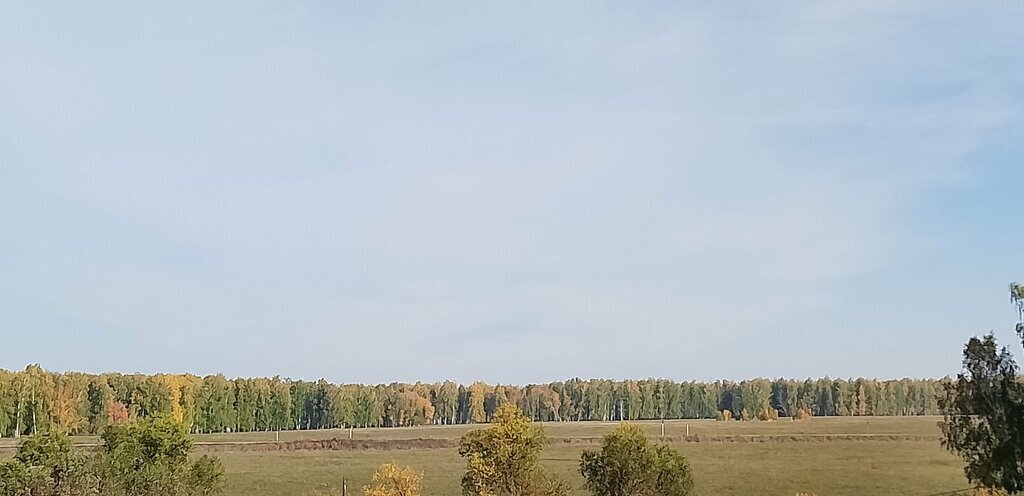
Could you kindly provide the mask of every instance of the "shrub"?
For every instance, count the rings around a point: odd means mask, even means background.
[[[422,489],[422,474],[408,467],[402,467],[393,462],[379,466],[372,479],[373,485],[363,486],[364,496],[419,496]]]
[[[572,486],[566,481],[542,467],[538,467],[528,479],[529,484],[525,492],[526,495],[533,496],[567,496],[572,490]]]
[[[732,416],[732,412],[729,410],[725,409],[718,413],[716,417],[716,420],[721,421],[727,421],[731,420]]]
[[[105,487],[113,494],[120,496],[169,496],[188,495],[207,496],[220,492],[224,473],[220,461],[205,455],[190,464],[188,458],[193,446],[185,428],[179,423],[164,417],[150,417],[145,419],[126,424],[108,426],[102,436],[104,443],[101,453],[101,469]]]
[[[25,467],[21,464],[13,461],[0,462],[0,496],[12,496],[25,493],[26,480],[27,476]]]
[[[795,420],[802,420],[809,419],[813,416],[810,410],[800,408],[795,413],[792,418]]]
[[[56,433],[40,433],[29,437],[20,445],[13,459],[0,464],[0,496],[185,496],[209,496],[220,493],[224,472],[219,460],[204,455],[190,464],[188,458],[193,446],[184,427],[170,419],[150,418],[135,423],[109,426],[103,435],[104,446],[92,456],[73,450],[69,437]]]
[[[18,448],[12,460],[0,464],[0,496],[19,496],[23,495],[42,496],[85,495],[97,494],[99,490],[99,482],[89,458],[83,454],[73,451],[70,440],[65,435],[57,433],[41,433],[27,438]]]
[[[585,480],[585,487],[596,496],[685,496],[693,493],[692,471],[685,456],[670,447],[662,445],[652,446],[639,426],[624,424],[603,439],[601,451],[585,450],[581,456],[580,471]]]
[[[460,439],[459,454],[467,459],[467,471],[462,480],[463,494],[483,496],[564,496],[570,487],[553,475],[543,471],[538,463],[539,453],[546,443],[546,439],[541,428],[530,421],[514,404],[506,403],[497,409],[490,427],[469,432]]]
[[[189,489],[189,494],[200,496],[211,496],[220,493],[223,488],[224,470],[220,460],[207,455],[203,455],[194,462],[190,468],[187,485]]]
[[[760,411],[758,415],[758,420],[765,421],[773,421],[778,420],[778,412],[775,408],[769,407]]]

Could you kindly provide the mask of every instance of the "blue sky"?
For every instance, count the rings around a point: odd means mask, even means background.
[[[223,373],[364,382],[453,379],[521,382],[587,377],[703,379],[790,376],[936,377],[957,372],[961,345],[969,336],[993,330],[1006,345],[1014,340],[1006,283],[1024,278],[1021,196],[1024,174],[1024,7],[1018,2],[867,2],[816,3],[614,2],[110,2],[106,4],[3,2],[0,14],[0,368],[20,368],[35,361],[56,370]]]

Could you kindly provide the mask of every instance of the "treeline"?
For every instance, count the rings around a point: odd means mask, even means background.
[[[194,433],[478,423],[488,422],[499,405],[512,402],[535,421],[564,421],[714,418],[727,409],[735,419],[756,419],[769,409],[781,416],[790,416],[801,410],[817,416],[881,415],[886,416],[939,414],[936,397],[942,389],[942,380],[809,379],[804,381],[755,379],[738,382],[679,382],[657,379],[619,381],[591,379],[522,386],[476,383],[465,385],[449,381],[434,383],[361,385],[284,379],[279,377],[227,379],[223,376],[170,375],[53,373],[31,364],[24,371],[12,372],[0,369],[0,435],[6,437],[53,431],[75,434],[101,433],[107,425],[158,414],[172,417]]]

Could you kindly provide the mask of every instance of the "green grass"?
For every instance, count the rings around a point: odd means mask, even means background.
[[[798,491],[813,492],[821,496],[849,496],[924,495],[968,487],[962,473],[962,462],[942,449],[937,440],[939,433],[935,417],[912,418],[818,418],[807,421],[752,422],[674,421],[666,423],[666,436],[684,435],[688,424],[692,435],[777,435],[790,436],[834,434],[892,434],[914,436],[935,436],[935,440],[907,441],[841,441],[693,443],[675,444],[692,462],[700,495],[793,495]],[[227,470],[227,496],[257,495],[278,496],[300,496],[318,491],[338,495],[342,478],[348,479],[350,494],[358,495],[378,465],[393,460],[424,472],[425,496],[452,496],[460,493],[459,482],[465,463],[452,448],[435,450],[276,452],[217,452]],[[353,432],[356,439],[454,438],[463,434],[475,426],[435,426],[400,429],[358,429]],[[572,482],[578,495],[585,494],[577,471],[579,455],[586,446],[556,445],[546,448],[542,455],[544,465]],[[544,429],[550,437],[595,437],[609,432],[617,423],[548,423]],[[347,437],[349,431],[282,432],[282,440]],[[241,440],[266,440],[272,433],[200,436],[204,441]],[[660,422],[643,422],[644,429],[652,436],[660,435]]]
[[[812,491],[819,495],[851,496],[922,495],[966,487],[959,461],[931,442],[844,441],[840,442],[777,443],[688,443],[676,446],[691,459],[695,473],[699,495],[793,495],[798,491]],[[290,452],[218,453],[227,470],[227,495],[301,496],[317,490],[339,494],[341,479],[348,478],[350,494],[357,494],[380,464],[393,460],[424,472],[425,496],[459,495],[459,480],[464,469],[464,462],[453,449],[434,450],[339,452]],[[543,464],[563,476],[578,488],[575,493],[582,495],[582,480],[576,471],[581,447],[559,446],[545,449]]]

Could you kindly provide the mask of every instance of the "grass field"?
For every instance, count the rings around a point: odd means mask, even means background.
[[[700,495],[793,495],[798,491],[813,492],[820,496],[844,496],[927,495],[968,487],[962,473],[962,462],[939,447],[938,417],[878,418],[817,418],[806,421],[750,422],[676,421],[666,422],[666,436],[684,436],[688,425],[690,434],[714,442],[680,442],[673,444],[690,458]],[[393,460],[424,472],[425,496],[457,496],[464,463],[454,449],[371,450],[349,451],[243,451],[224,444],[216,447],[227,472],[226,496],[301,496],[314,493],[340,494],[341,479],[349,479],[350,494],[357,494],[380,464]],[[433,426],[429,427],[353,430],[353,439],[454,439],[477,426]],[[562,475],[578,489],[583,482],[577,472],[579,453],[592,445],[560,444],[547,447],[542,455],[544,465]],[[547,436],[562,438],[593,438],[611,431],[616,423],[545,423]],[[198,442],[235,442],[273,441],[275,433],[240,433],[196,436]],[[281,440],[348,438],[348,430],[281,432]],[[642,423],[649,435],[657,437],[662,430],[659,422]],[[844,440],[827,440],[825,436],[851,436]],[[755,436],[779,436],[768,442]],[[90,442],[91,438],[78,438],[77,442]]]
[[[694,467],[699,495],[792,495],[799,491],[812,491],[820,495],[923,495],[966,487],[959,462],[930,442],[893,442],[856,441],[815,443],[684,444],[677,447],[689,457]],[[318,489],[339,494],[341,478],[348,478],[352,489],[364,484],[379,464],[392,460],[412,466],[425,473],[425,495],[459,495],[458,483],[465,464],[453,449],[400,451],[252,453],[219,453],[228,473],[227,495],[303,495]],[[557,446],[543,452],[544,465],[561,474],[578,487],[583,482],[576,472],[581,447]]]

